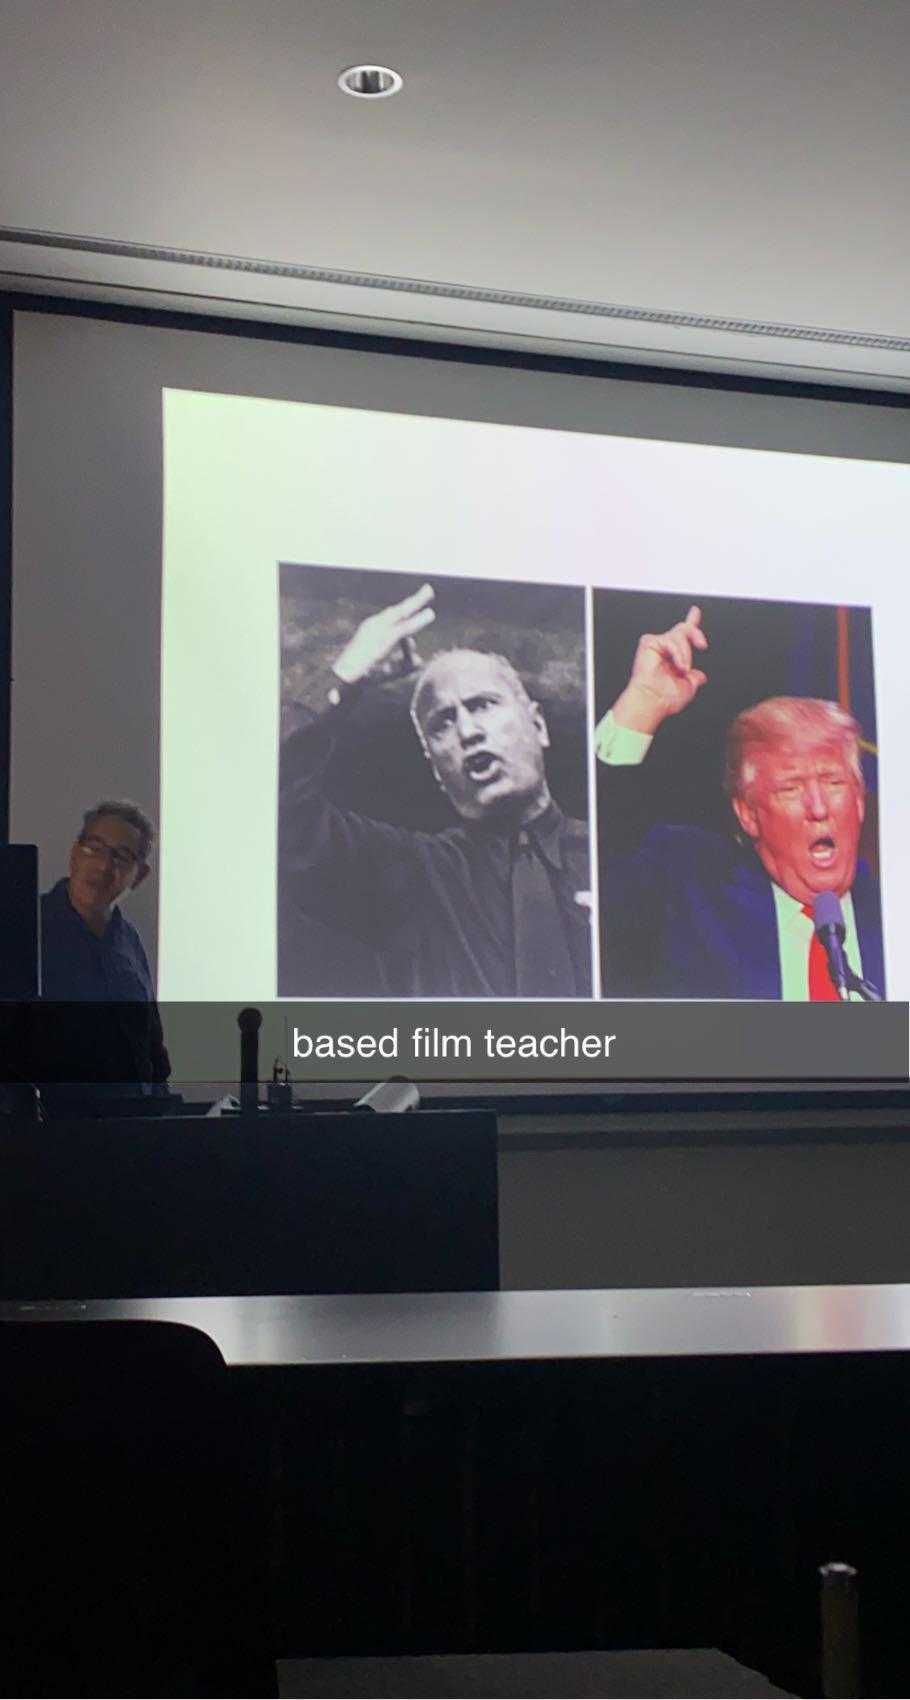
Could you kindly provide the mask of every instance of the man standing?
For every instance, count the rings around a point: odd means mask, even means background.
[[[70,852],[68,877],[60,880],[41,900],[42,997],[47,1003],[91,1005],[82,1018],[71,1012],[59,1019],[59,1043],[52,1044],[54,1025],[44,1027],[45,1052],[54,1058],[53,1073],[57,1080],[116,1083],[133,1088],[166,1081],[170,1072],[148,961],[138,932],[122,913],[119,903],[146,880],[155,830],[147,816],[135,803],[104,799],[87,812]]]
[[[604,984],[608,995],[677,998],[751,998],[823,1001],[838,998],[813,921],[813,902],[822,891],[836,894],[843,906],[846,958],[857,973],[883,990],[881,921],[876,883],[858,851],[866,803],[857,722],[837,704],[813,698],[776,697],[741,712],[727,734],[726,786],[736,830],[729,838],[691,826],[655,826],[632,857],[605,863],[601,888],[604,943]],[[695,605],[672,629],[640,638],[628,683],[596,730],[596,755],[609,767],[633,767],[644,760],[653,738],[667,719],[684,711],[708,680],[696,661],[709,645]]]
[[[434,620],[433,587],[424,584],[416,593],[364,620],[334,663],[328,706],[289,740],[282,754],[280,874],[284,899],[318,922],[361,939],[378,955],[385,995],[440,997],[571,997],[591,995],[588,840],[586,823],[567,819],[550,794],[544,757],[550,742],[544,715],[505,656],[469,649],[441,650],[417,675],[410,715],[433,774],[460,823],[440,833],[410,831],[337,808],[323,795],[323,776],[337,732],[353,706],[381,680],[415,669],[414,637]],[[281,990],[298,994],[305,989],[305,965],[301,965],[298,984]]]

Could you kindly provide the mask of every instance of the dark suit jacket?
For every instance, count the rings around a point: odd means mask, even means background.
[[[720,834],[688,826],[653,828],[638,851],[607,863],[601,874],[600,900],[603,940],[604,994],[611,997],[781,999],[781,985],[776,912],[771,882],[753,851]],[[859,864],[851,893],[865,976],[884,995],[882,928],[877,884],[865,862]]]
[[[432,832],[410,830],[339,808],[325,796],[322,782],[343,707],[313,717],[282,744],[279,816],[278,991],[289,996],[512,997],[516,989],[512,878],[515,833],[479,823]],[[525,995],[558,998],[591,995],[590,918],[575,896],[590,886],[588,823],[569,819],[553,802],[534,828],[561,917],[570,963],[541,966],[538,990]],[[374,954],[378,983],[367,982],[349,948],[356,941]],[[319,940],[318,928],[336,947],[320,957]]]

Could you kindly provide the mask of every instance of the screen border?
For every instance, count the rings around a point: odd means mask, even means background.
[[[13,545],[13,374],[16,313],[55,315],[261,341],[303,345],[434,362],[489,367],[683,389],[715,391],[780,399],[819,401],[845,409],[870,407],[910,413],[910,392],[778,377],[757,377],[734,371],[662,366],[658,363],[537,353],[523,350],[285,324],[198,311],[172,310],[9,290],[0,292],[0,652],[0,842],[9,843],[11,745]],[[508,1115],[664,1111],[677,1113],[714,1106],[733,1111],[755,1103],[747,1088],[724,1090],[715,1083],[694,1081],[684,1088],[616,1081],[601,1095],[504,1093],[489,1104]],[[910,1107],[910,1091],[891,1080],[845,1083],[762,1083],[762,1110],[886,1108],[902,1112]],[[484,1106],[487,1098],[480,1093],[471,1103]],[[450,1107],[465,1107],[467,1099],[457,1099]]]

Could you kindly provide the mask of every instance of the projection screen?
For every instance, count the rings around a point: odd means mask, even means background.
[[[906,536],[910,505],[906,412],[886,404],[721,388],[273,339],[17,311],[14,326],[14,512],[11,838],[38,842],[46,884],[61,871],[80,811],[100,795],[137,797],[160,821],[160,856],[131,906],[166,1001],[386,998],[808,999],[798,958],[819,891],[840,894],[848,955],[889,1001],[910,996],[910,897],[901,871],[910,818],[903,731],[908,709]],[[497,837],[530,823],[537,887],[526,894],[545,946],[524,948],[515,869],[506,940],[496,932]],[[774,918],[776,944],[752,918],[752,898]],[[741,719],[770,701],[764,721]]]

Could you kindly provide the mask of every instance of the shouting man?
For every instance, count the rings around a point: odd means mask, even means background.
[[[282,913],[289,902],[311,920],[362,940],[378,958],[384,994],[413,997],[571,997],[591,995],[591,968],[588,834],[586,824],[566,817],[551,796],[545,767],[550,738],[544,715],[507,658],[498,654],[463,648],[439,651],[416,675],[410,713],[423,753],[457,820],[443,832],[416,832],[341,809],[324,796],[323,777],[338,731],[356,703],[387,679],[415,669],[414,638],[435,619],[433,587],[424,584],[415,594],[363,620],[334,663],[327,707],[290,738],[282,753],[281,847]]]

